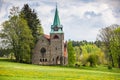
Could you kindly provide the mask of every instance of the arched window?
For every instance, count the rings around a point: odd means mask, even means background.
[[[46,51],[46,50],[43,46],[40,50],[42,57],[44,58]]]
[[[53,60],[54,62],[54,57]]]
[[[45,51],[47,50],[43,47],[44,48],[41,48],[40,52],[43,53],[47,52]]]
[[[45,62],[47,62],[47,59],[45,59]]]
[[[56,35],[55,34],[54,39],[58,39],[60,38]]]
[[[40,62],[42,62],[42,59],[40,59]]]

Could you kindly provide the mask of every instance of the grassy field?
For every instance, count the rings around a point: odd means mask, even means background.
[[[56,66],[43,66],[27,64],[16,63],[14,62],[10,62],[4,59],[0,59],[0,80],[120,80],[120,70],[115,68],[111,69],[113,70],[108,70],[107,67],[105,67],[99,66],[95,68],[85,67],[80,67],[79,69],[77,68],[72,68]]]

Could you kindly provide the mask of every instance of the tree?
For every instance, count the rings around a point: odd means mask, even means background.
[[[30,53],[31,49],[30,48],[33,44],[33,38],[32,33],[27,24],[26,20],[24,19],[20,16],[19,15],[19,8],[17,7],[13,7],[10,12],[9,20],[4,22],[3,24],[3,28],[1,33],[0,35],[3,40],[4,43],[7,44],[7,48],[11,48],[15,56],[16,60],[16,61],[21,62],[30,62],[31,58],[30,60],[30,56],[31,54]]]
[[[120,27],[119,27],[112,32],[114,32],[113,37],[110,42],[110,45],[111,55],[112,53],[114,65],[119,67],[120,69]]]
[[[101,29],[100,32],[100,34],[98,36],[98,40],[100,40],[103,44],[105,54],[106,52],[106,57],[108,57],[109,64],[111,64],[114,68],[114,63],[112,53],[111,55],[110,42],[114,42],[112,41],[114,36],[114,31],[117,27],[118,28],[119,25],[114,24],[114,25],[109,26]]]
[[[87,60],[89,63],[90,61],[90,66],[92,67],[96,65],[98,61],[98,55],[94,54],[90,54]]]
[[[8,58],[11,51],[11,49],[0,48],[0,57],[7,57]]]
[[[102,42],[100,40],[96,40],[94,43],[97,47],[101,48],[102,46]]]
[[[75,46],[74,49],[76,57],[76,63],[79,63],[80,61],[80,55],[82,54],[82,50],[81,47]]]
[[[21,16],[26,20],[28,25],[32,32],[32,34],[34,38],[34,41],[36,44],[37,38],[39,35],[43,34],[43,29],[41,25],[40,20],[38,18],[36,12],[35,14],[35,10],[32,10],[29,6],[28,4],[25,4],[20,13]]]
[[[74,49],[72,45],[72,42],[70,41],[69,40],[67,48],[68,52],[68,63],[70,66],[74,65],[75,61],[75,53]]]
[[[87,65],[88,62],[90,62],[90,66],[94,66],[98,64],[103,64],[104,62],[104,53],[101,51],[102,50],[95,45],[93,44],[88,44],[86,45],[81,46],[82,50],[81,58],[82,62],[83,65]]]

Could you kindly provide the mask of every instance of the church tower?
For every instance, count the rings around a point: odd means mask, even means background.
[[[50,39],[51,49],[51,53],[52,57],[51,60],[52,64],[57,64],[64,65],[64,37],[63,26],[61,25],[58,13],[57,5],[56,7],[54,19],[53,25],[51,25]]]

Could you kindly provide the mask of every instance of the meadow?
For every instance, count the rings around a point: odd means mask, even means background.
[[[107,67],[102,66],[98,66],[93,68],[89,67],[82,67],[82,66],[79,68],[74,68],[59,66],[44,66],[28,64],[19,63],[13,62],[8,61],[10,60],[0,58],[0,80],[120,80],[120,69],[114,68],[112,70],[108,70]]]

